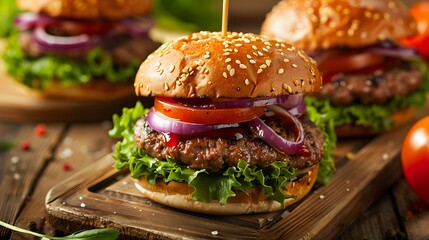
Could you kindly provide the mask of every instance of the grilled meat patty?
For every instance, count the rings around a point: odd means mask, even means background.
[[[403,61],[402,63],[397,66],[386,71],[379,71],[374,74],[339,74],[333,77],[331,82],[325,84],[317,96],[320,99],[329,99],[332,104],[338,106],[350,105],[355,102],[366,104],[383,104],[393,97],[398,95],[401,96],[407,96],[421,86],[424,78],[420,71],[412,63]]]
[[[301,121],[303,125],[305,133],[304,148],[304,154],[288,155],[282,153],[272,148],[250,131],[240,139],[234,140],[218,138],[202,137],[185,140],[180,141],[176,146],[168,146],[164,134],[152,130],[146,120],[146,117],[142,117],[135,125],[135,137],[137,145],[140,148],[146,153],[158,159],[164,159],[168,157],[174,161],[178,162],[187,166],[192,169],[205,169],[211,173],[215,173],[229,166],[236,166],[239,160],[244,160],[251,166],[256,166],[265,170],[270,170],[270,165],[276,161],[283,161],[298,169],[309,167],[319,162],[323,155],[323,133],[312,123],[306,119]],[[267,120],[266,123],[274,130],[283,137],[290,140],[294,139],[292,132],[285,129],[280,122],[272,120]]]

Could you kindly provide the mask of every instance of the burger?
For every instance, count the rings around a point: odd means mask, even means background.
[[[15,25],[18,30],[10,39],[3,54],[8,73],[15,78],[18,82],[42,96],[67,98],[78,100],[98,100],[115,99],[133,96],[133,91],[129,84],[133,79],[141,61],[159,46],[148,38],[148,32],[153,24],[153,20],[146,15],[151,9],[152,4],[150,0],[127,0],[123,1],[113,0],[80,1],[76,0],[18,0],[17,5],[24,12],[15,18]]]
[[[318,120],[318,115],[306,111],[303,95],[317,92],[322,84],[315,62],[302,51],[285,42],[248,33],[199,32],[165,43],[141,64],[134,83],[136,96],[154,96],[154,106],[146,110],[139,102],[135,108],[124,108],[122,116],[114,115],[113,120],[113,129],[109,132],[111,136],[124,139],[117,143],[114,155],[116,168],[120,169],[128,167],[139,191],[146,197],[156,202],[172,207],[197,212],[222,215],[241,214],[275,211],[297,202],[309,193],[319,174],[327,174],[326,156],[330,156],[331,147],[325,148],[324,134],[311,120]]]
[[[308,0],[302,1],[290,0],[279,2],[267,16],[261,28],[261,34],[272,37],[277,37],[294,44],[314,58],[323,77],[323,88],[319,93],[306,99],[308,105],[315,107],[321,111],[328,106],[330,113],[334,119],[336,130],[338,136],[353,136],[372,135],[390,130],[405,123],[413,117],[418,109],[422,108],[426,102],[426,95],[429,89],[429,81],[426,68],[414,49],[403,46],[398,42],[402,39],[416,34],[416,25],[406,8],[401,2],[396,0],[382,1],[358,1],[344,0],[334,1]]]

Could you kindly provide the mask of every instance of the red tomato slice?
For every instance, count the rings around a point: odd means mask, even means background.
[[[154,104],[155,110],[158,111],[167,116],[178,120],[191,123],[208,124],[219,124],[236,123],[248,121],[264,114],[264,107],[235,108],[215,109],[203,108],[191,107],[185,106],[177,102],[170,98],[160,97],[156,97]]]
[[[352,72],[374,66],[380,65],[384,63],[385,57],[379,54],[370,52],[348,51],[334,50],[329,52],[318,61],[318,68],[323,76],[331,76],[341,73]],[[324,81],[329,82],[329,77]]]
[[[401,158],[404,174],[411,188],[420,196],[422,200],[429,204],[429,165],[429,115],[419,121],[411,128],[407,134],[402,146]]]

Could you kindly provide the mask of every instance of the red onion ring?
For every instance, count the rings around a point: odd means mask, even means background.
[[[212,109],[221,108],[219,109],[228,108],[241,108],[258,107],[274,105],[279,104],[288,109],[292,108],[303,102],[303,94],[296,94],[292,95],[285,95],[273,97],[259,98],[253,98],[235,99],[233,100],[229,99],[225,99],[222,101],[213,101],[213,99],[195,99],[175,98],[175,102],[176,101],[187,106],[199,108],[208,108]]]
[[[135,37],[140,37],[147,36],[150,29],[154,26],[154,22],[152,18],[146,17],[135,17],[133,18],[127,18],[123,20],[122,19],[122,23],[127,29],[130,34]]]
[[[247,123],[251,130],[260,137],[268,144],[280,152],[290,155],[298,153],[302,147],[304,143],[304,130],[302,125],[299,120],[286,110],[281,107],[277,106],[268,106],[269,110],[273,111],[278,117],[285,121],[293,123],[295,135],[297,136],[295,141],[290,141],[284,138],[279,135],[259,118],[256,118],[248,122]]]
[[[28,13],[23,13],[17,16],[14,21],[15,26],[21,30],[32,29],[38,26],[46,26],[53,23],[53,19],[44,15],[33,13]]]
[[[98,41],[95,37],[92,37],[86,34],[83,34],[75,36],[71,36],[67,37],[50,35],[44,27],[37,27],[34,31],[33,36],[37,44],[41,47],[46,50],[55,51],[69,50],[80,49],[88,49],[94,46]]]
[[[213,125],[197,124],[184,122],[169,118],[155,111],[153,107],[148,111],[147,120],[150,127],[154,130],[158,132],[165,133],[171,133],[175,134],[182,135],[196,134],[215,130],[234,127],[239,127],[239,123]]]
[[[305,102],[302,102],[300,103],[294,107],[289,109],[287,109],[292,115],[296,117],[300,117],[304,114],[305,114],[307,109],[306,106]],[[280,105],[280,106],[284,107],[281,105]]]

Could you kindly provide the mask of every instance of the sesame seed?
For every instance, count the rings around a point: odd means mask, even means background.
[[[256,61],[252,59],[248,61],[252,64],[256,64]]]
[[[174,71],[175,67],[173,64],[169,69],[169,72],[172,73]]]
[[[167,83],[164,83],[164,89],[165,91],[169,90],[169,87]]]
[[[263,64],[259,67],[263,69],[267,68],[267,65],[266,64]]]
[[[260,68],[257,70],[257,74],[263,73],[261,72],[264,71]]]
[[[294,68],[295,68],[299,67],[295,64],[290,65]]]
[[[296,79],[297,80],[293,80],[295,86],[299,86],[300,85],[300,81]]]
[[[284,73],[284,69],[280,68],[277,73],[279,74],[283,74]]]
[[[242,69],[247,69],[247,66],[243,64],[241,64],[238,66]]]
[[[236,47],[239,47],[243,45],[240,43],[235,44]]]
[[[230,75],[233,76],[235,75],[235,70],[233,67],[230,71]]]
[[[250,40],[245,38],[245,39],[242,40],[246,43],[250,43]]]
[[[288,94],[292,94],[292,88],[289,86],[287,86],[287,91],[290,93]]]
[[[227,77],[228,77],[226,72],[223,72],[223,77],[227,79]]]
[[[206,51],[206,55],[210,55],[210,52],[208,51]]]
[[[237,65],[238,64],[241,64],[241,61],[240,60],[236,60]]]
[[[268,59],[266,61],[266,65],[269,66],[270,66],[270,65],[272,61]]]
[[[232,66],[231,65],[227,65],[227,69],[229,72],[232,68]]]
[[[290,62],[290,60],[286,58],[282,60],[284,61],[282,62],[286,63]]]
[[[209,59],[210,57],[210,55],[204,55],[205,60],[206,59]]]
[[[262,49],[263,51],[268,52],[268,49],[264,47]]]
[[[231,54],[229,52],[225,52],[224,54],[223,52],[223,56],[229,56]]]
[[[238,49],[234,49],[234,52],[238,53]]]
[[[257,47],[254,45],[252,45],[252,48],[255,50],[257,50]]]
[[[259,51],[257,52],[259,56],[263,56],[263,53]]]
[[[232,59],[231,58],[227,58],[225,61],[225,63],[228,63],[232,61]]]
[[[250,83],[248,79],[245,79],[245,85],[249,85]]]
[[[252,59],[252,56],[248,54],[245,56],[249,59]]]

